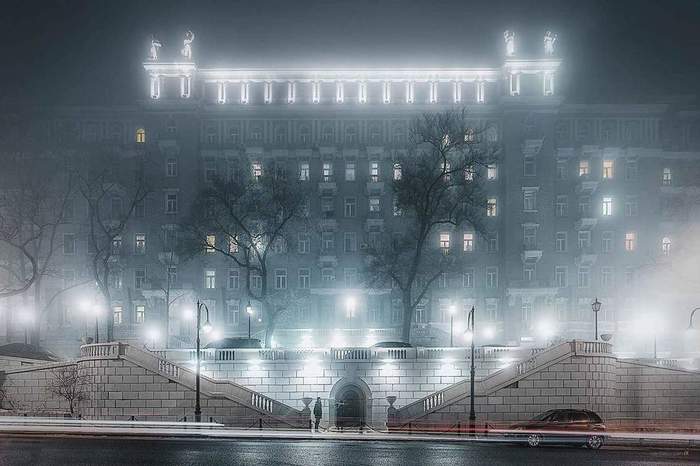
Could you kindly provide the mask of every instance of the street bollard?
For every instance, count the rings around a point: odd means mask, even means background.
[[[130,418],[130,421],[135,421],[135,417],[133,414]]]
[[[263,426],[262,424],[262,420],[263,419],[259,418],[259,430],[262,430]]]
[[[184,416],[184,422],[187,422],[187,416]]]
[[[214,418],[210,416],[209,418],[209,422],[212,423],[214,422],[213,419]]]
[[[410,422],[409,421],[408,428],[408,434],[410,435],[412,430],[412,426]]]
[[[458,420],[457,427],[457,432],[458,436],[461,436],[461,426],[459,421]]]
[[[312,433],[313,431],[313,424],[311,419],[308,420],[309,429]]]

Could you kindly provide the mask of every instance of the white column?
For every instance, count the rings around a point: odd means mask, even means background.
[[[411,81],[406,81],[405,83],[405,87],[406,103],[410,104],[414,103],[414,83]]]
[[[336,84],[336,103],[343,103],[344,101],[344,83],[341,81],[337,81]]]
[[[462,100],[462,83],[459,81],[455,81],[453,84],[453,95],[454,103],[460,103]]]
[[[484,103],[485,101],[485,81],[481,80],[477,80],[476,82],[475,80],[475,92],[476,102],[479,103]]]
[[[240,99],[241,104],[248,104],[249,100],[249,83],[247,82],[241,82],[241,86]]]
[[[316,104],[320,102],[320,82],[316,81],[312,81],[312,101],[315,105]]]
[[[264,83],[264,103],[267,104],[271,103],[272,97],[272,83],[268,81]]]
[[[546,97],[554,94],[554,74],[551,72],[543,72],[543,93]]]
[[[160,77],[156,75],[151,75],[150,78],[150,94],[152,99],[159,99],[160,95]]]
[[[291,81],[287,83],[287,92],[288,90],[287,102],[290,104],[294,103],[296,99],[296,83],[292,81]]]
[[[384,81],[382,84],[383,103],[388,104],[391,102],[391,81]]]
[[[181,96],[183,98],[189,98],[191,95],[191,77],[189,76],[182,76],[180,80]]]
[[[367,83],[364,81],[360,81],[358,84],[358,103],[363,104],[367,102]]]
[[[518,73],[513,73],[515,72],[511,73],[509,77],[510,87],[510,95],[513,96],[519,96],[520,94],[520,74]]]
[[[430,82],[429,83],[429,102],[432,103],[437,103],[438,99],[438,82],[434,81]]]
[[[218,82],[217,85],[217,102],[220,104],[225,104],[226,102],[226,84],[223,82]]]

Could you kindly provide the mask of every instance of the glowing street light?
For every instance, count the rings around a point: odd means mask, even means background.
[[[18,316],[18,320],[24,328],[25,344],[29,344],[29,340],[28,331],[30,327],[34,321],[35,317],[33,311],[26,309],[21,309]]]
[[[198,299],[197,303],[196,314],[196,388],[195,411],[195,422],[201,422],[201,410],[200,397],[201,393],[200,388],[200,372],[201,364],[200,341],[200,331],[209,332],[212,327],[209,318],[209,310],[205,303],[201,303]],[[203,326],[201,323],[201,317],[202,307],[206,312],[206,320]]]
[[[248,303],[246,307],[246,312],[248,316],[248,339],[251,339],[251,318],[252,316],[254,311],[252,306],[251,305],[250,301],[248,301]]]
[[[470,340],[471,351],[470,370],[470,412],[469,416],[470,430],[470,434],[474,435],[476,417],[475,414],[475,395],[474,391],[475,387],[475,360],[474,362],[475,354],[475,342],[474,342],[476,334],[475,323],[475,308],[473,305],[469,312],[467,320],[467,329],[465,333],[465,338]]]
[[[355,298],[352,296],[348,296],[345,303],[346,305],[346,309],[348,318],[351,319],[353,318],[355,314],[356,302]]]
[[[601,308],[602,304],[602,303],[598,301],[597,296],[594,301],[591,305],[595,318],[595,341],[598,341],[598,314]]]
[[[158,340],[160,336],[160,332],[159,331],[156,327],[153,327],[147,330],[147,338],[151,341],[152,347],[153,348],[155,348],[155,344],[157,340]]]

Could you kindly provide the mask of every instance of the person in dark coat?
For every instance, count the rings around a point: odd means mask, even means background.
[[[318,396],[313,409],[313,413],[315,418],[315,426],[314,430],[318,432],[320,422],[322,417],[322,405],[321,398],[319,397]]]

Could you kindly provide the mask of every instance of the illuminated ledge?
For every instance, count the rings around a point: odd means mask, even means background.
[[[560,59],[540,59],[522,60],[508,59],[503,66],[504,70],[511,73],[522,73],[526,74],[547,73],[553,73],[558,69],[562,62]]]

